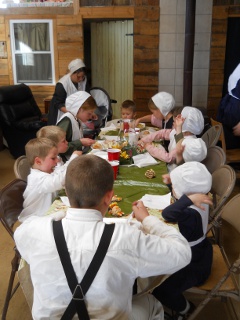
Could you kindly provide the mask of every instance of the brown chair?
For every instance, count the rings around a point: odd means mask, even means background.
[[[216,169],[212,174],[212,187],[210,192],[211,192],[213,199],[213,205],[210,209],[210,215],[209,213],[210,221],[212,221],[217,214],[228,199],[232,192],[234,188],[236,181],[236,174],[232,167],[228,165],[224,165]]]
[[[21,212],[23,208],[23,193],[26,187],[26,182],[20,179],[15,179],[5,186],[0,192],[0,220],[4,227],[13,239],[14,227],[15,223],[18,221],[18,217]],[[15,275],[18,270],[20,259],[20,255],[18,251],[15,246],[15,253],[11,263],[12,267],[10,276],[6,295],[2,313],[2,320],[5,320],[10,300],[16,291],[19,286],[19,282],[13,289],[14,278],[15,280]]]
[[[212,147],[210,146],[215,146],[219,140],[219,137],[221,133],[221,126],[219,125],[215,125],[211,127],[201,136],[201,137],[206,144],[207,148]]]
[[[213,245],[213,261],[211,274],[208,280],[201,286],[192,288],[186,291],[192,293],[204,295],[204,299],[200,303],[192,314],[188,318],[188,320],[194,320],[196,317],[211,299],[218,297],[230,298],[240,302],[240,279],[239,275],[240,271],[240,221],[239,216],[240,198],[240,194],[238,194],[230,200],[221,210],[217,218],[217,220],[221,219],[221,223],[220,232],[221,236],[220,241],[220,245],[216,244]],[[236,313],[236,319],[239,319]]]
[[[207,149],[207,156],[202,162],[207,168],[210,173],[212,173],[217,169],[226,163],[226,155],[223,149],[217,146],[212,146]]]
[[[16,178],[21,179],[25,181],[27,181],[27,176],[29,175],[30,171],[30,165],[26,157],[27,156],[21,156],[15,160],[14,165],[14,173]]]
[[[226,145],[224,133],[223,127],[221,123],[211,118],[211,124],[215,126],[216,125],[220,126],[221,130],[220,137],[219,135],[219,140],[221,143],[222,149],[225,151],[226,155],[226,163],[236,163],[240,162],[240,146],[239,149],[226,149]]]

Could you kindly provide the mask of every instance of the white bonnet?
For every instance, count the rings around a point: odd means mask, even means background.
[[[183,132],[189,131],[190,132],[193,134],[197,135],[201,134],[204,128],[204,119],[201,111],[198,109],[194,107],[186,106],[188,107],[184,107],[181,113],[182,117],[186,119],[185,120],[183,124],[182,131]]]
[[[159,92],[151,98],[155,105],[160,111],[164,117],[173,109],[175,105],[175,101],[172,95],[166,92]]]
[[[72,74],[79,69],[85,67],[85,65],[81,59],[77,59],[73,60],[69,63],[68,68],[68,69],[70,72],[70,74]]]
[[[187,194],[200,193],[206,194],[210,191],[212,184],[212,176],[207,169],[205,165],[199,162],[191,161],[193,162],[188,162],[181,165],[176,168],[170,172],[170,175],[172,186],[175,192],[176,197],[179,199],[183,194]]]
[[[186,138],[182,141],[182,145],[186,146],[185,147],[183,153],[183,158],[185,162],[194,161],[202,162],[206,157],[207,155],[207,150],[206,143],[200,138]]]
[[[65,105],[66,105],[66,110],[70,112],[76,117],[77,114],[82,105],[91,95],[88,93],[84,91],[77,91],[77,92],[67,97]]]

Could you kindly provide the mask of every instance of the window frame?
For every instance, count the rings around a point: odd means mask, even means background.
[[[54,52],[53,26],[53,21],[50,19],[11,19],[10,21],[9,19],[10,34],[10,38],[12,57],[13,74],[14,84],[17,84],[24,83],[28,85],[45,86],[51,86],[56,84],[55,73]],[[23,81],[17,81],[16,57],[16,54],[20,54],[24,52],[17,50],[16,51],[15,45],[14,24],[18,24],[16,23],[22,23],[20,24],[27,23],[48,23],[49,29],[49,31],[50,51],[37,51],[33,52],[33,54],[44,53],[49,53],[51,58],[51,63],[52,81],[50,82],[33,82],[25,80]]]

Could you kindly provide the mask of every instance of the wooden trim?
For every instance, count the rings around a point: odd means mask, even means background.
[[[14,19],[16,19],[16,15],[38,15],[38,16],[42,14],[43,15],[47,15],[51,14],[51,13],[55,15],[59,14],[64,15],[71,15],[76,14],[74,10],[75,10],[75,7],[71,6],[72,7],[32,7],[12,8],[0,9],[0,15],[9,15],[13,16],[14,14]]]
[[[115,7],[80,7],[79,12],[83,19],[119,19],[117,18],[133,19],[134,17],[134,7],[128,6],[119,6]]]

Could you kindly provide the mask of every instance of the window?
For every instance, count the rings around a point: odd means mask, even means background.
[[[10,24],[11,42],[13,62],[14,83],[16,84],[21,83],[43,85],[55,84],[54,70],[53,39],[52,20],[23,20],[10,20]]]

